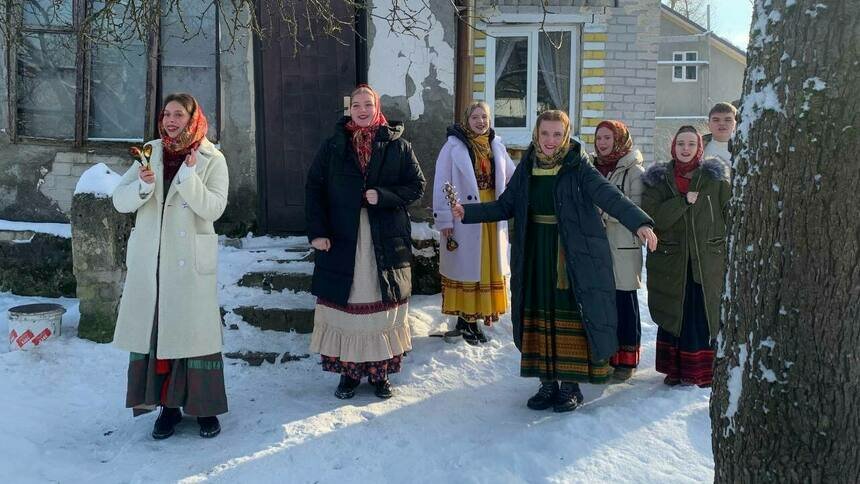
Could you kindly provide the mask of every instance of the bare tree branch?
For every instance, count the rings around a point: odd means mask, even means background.
[[[104,0],[88,8],[85,17],[69,27],[76,32],[78,42],[122,47],[135,42],[146,42],[150,32],[159,31],[162,19],[169,18],[179,23],[183,32],[182,40],[187,41],[201,34],[206,16],[217,10],[220,25],[227,40],[223,48],[229,50],[247,41],[250,33],[260,38],[272,37],[275,18],[283,25],[278,34],[278,40],[292,41],[296,53],[305,38],[312,41],[320,36],[334,38],[344,43],[343,34],[353,35],[354,13],[365,11],[369,18],[382,19],[392,32],[417,37],[424,35],[432,28],[428,0],[392,0],[388,8],[369,8],[365,0]],[[24,9],[42,8],[37,13],[44,25],[56,25],[61,13],[69,9],[73,2],[86,0],[52,0],[40,2],[21,0],[0,0],[0,27],[8,43],[14,41],[21,29]],[[188,5],[201,5],[192,13],[188,11]],[[347,9],[335,8],[334,1],[346,5]]]
[[[679,14],[698,24],[703,25],[707,22],[707,10],[708,0],[662,0],[662,3],[666,5]]]

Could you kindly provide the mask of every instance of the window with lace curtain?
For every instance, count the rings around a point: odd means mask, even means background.
[[[578,30],[574,27],[549,27],[543,32],[537,26],[505,27],[488,29],[485,98],[493,109],[495,130],[510,143],[517,145],[526,145],[530,140],[533,127],[539,112],[550,109],[559,109],[569,113],[575,109],[576,71],[576,55],[578,43]]]
[[[14,105],[13,137],[16,141],[34,139],[73,141],[75,145],[104,141],[139,141],[153,134],[161,97],[170,92],[181,91],[190,92],[199,100],[210,121],[210,138],[216,139],[218,131],[217,10],[198,0],[184,0],[183,15],[187,25],[182,26],[175,12],[166,7],[159,32],[148,43],[137,40],[107,43],[92,42],[85,49],[82,32],[88,12],[98,11],[110,3],[115,10],[115,17],[121,19],[125,2],[108,2],[104,0],[24,0],[18,10],[21,21],[19,39],[9,57]],[[198,33],[187,41],[186,28]],[[129,27],[117,25],[111,27],[121,30]]]

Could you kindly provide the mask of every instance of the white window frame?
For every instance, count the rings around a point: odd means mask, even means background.
[[[672,72],[672,82],[679,82],[694,83],[699,81],[699,66],[703,62],[699,60],[698,51],[674,51],[672,54],[671,68]],[[695,74],[695,79],[687,79],[686,76],[688,69],[692,69]],[[681,78],[675,77],[675,68],[680,66],[682,69],[682,74]],[[687,54],[695,54],[695,60],[687,60]],[[680,55],[682,60],[676,60],[676,55]]]
[[[495,132],[499,134],[509,147],[525,147],[532,141],[532,133],[537,117],[538,54],[539,36],[542,32],[540,24],[520,24],[509,26],[488,26],[487,33],[484,99],[494,111],[495,99],[496,37],[528,37],[528,60],[526,112],[526,126],[514,128],[507,127],[495,128],[495,118],[493,122]],[[571,45],[569,101],[570,105],[568,113],[572,121],[574,133],[579,133],[579,123],[577,123],[579,74],[580,67],[579,58],[581,25],[568,23],[545,26],[544,30],[548,32],[570,32]]]

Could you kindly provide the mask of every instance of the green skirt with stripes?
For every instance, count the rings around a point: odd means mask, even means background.
[[[128,371],[128,381],[126,407],[132,408],[135,416],[151,411],[160,406],[182,409],[185,414],[192,416],[211,416],[223,414],[228,411],[224,380],[223,361],[221,353],[189,358],[157,361],[156,357],[157,321],[153,326],[152,342],[149,354],[131,353]]]
[[[606,383],[612,370],[608,360],[592,361],[585,327],[582,322],[580,311],[572,289],[558,289],[558,276],[559,257],[558,250],[558,226],[550,221],[555,219],[554,201],[552,196],[555,176],[545,176],[541,172],[532,177],[530,189],[530,220],[526,228],[527,232],[525,254],[523,334],[522,339],[521,376],[551,380],[596,383]]]

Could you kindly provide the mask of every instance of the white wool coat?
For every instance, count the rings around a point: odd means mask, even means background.
[[[478,186],[468,148],[462,141],[453,136],[450,136],[437,157],[433,196],[434,226],[437,230],[453,227],[453,234],[459,245],[456,251],[448,251],[445,247],[445,240],[440,240],[440,273],[447,278],[464,282],[479,282],[482,240],[482,224],[463,224],[453,219],[451,211],[442,189],[445,182],[450,182],[458,192],[461,204],[480,203]],[[501,195],[514,172],[515,167],[500,138],[496,135],[491,143],[494,167],[496,200]],[[509,274],[507,221],[497,222],[498,238],[498,253],[493,255],[497,259],[503,276]]]
[[[218,240],[212,225],[222,214],[227,203],[228,187],[228,172],[224,155],[205,139],[198,148],[196,165],[190,168],[183,164],[170,187],[163,186],[162,142],[156,140],[149,143],[153,147],[151,163],[156,179],[153,187],[139,181],[140,164],[136,163],[127,171],[112,195],[115,208],[122,213],[136,213],[135,224],[128,241],[126,260],[127,270],[113,342],[114,346],[129,352],[148,353],[156,307],[158,311],[157,344],[157,357],[161,359],[187,358],[221,352],[223,342],[216,283]]]

